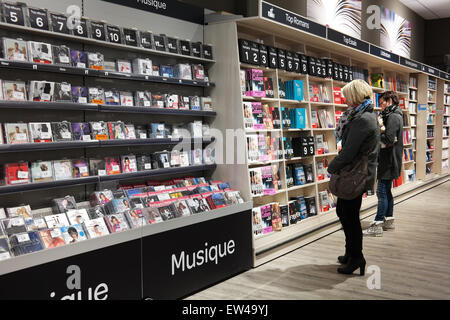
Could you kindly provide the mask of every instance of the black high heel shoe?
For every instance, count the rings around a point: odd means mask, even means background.
[[[343,255],[345,256],[339,256],[338,259],[339,263],[343,264],[347,264],[349,260],[349,258],[350,258],[348,254]]]
[[[350,256],[348,263],[344,265],[344,266],[337,269],[338,273],[345,274],[352,274],[355,270],[360,269],[360,275],[364,277],[365,271],[366,262],[363,257],[361,258],[351,258]]]

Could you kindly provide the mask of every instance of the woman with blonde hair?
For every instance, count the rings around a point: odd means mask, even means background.
[[[380,134],[372,100],[370,98],[372,95],[372,89],[365,81],[358,79],[349,83],[343,87],[342,91],[348,105],[348,109],[342,116],[336,126],[336,132],[337,142],[342,141],[342,148],[339,153],[331,162],[328,167],[328,172],[332,174],[338,174],[343,167],[350,164],[358,162],[364,154],[368,154],[368,170],[365,185],[365,191],[355,198],[350,200],[345,200],[339,197],[337,201],[336,211],[342,225],[345,236],[345,255],[338,257],[339,262],[343,264],[337,271],[343,274],[352,274],[355,270],[360,269],[360,274],[364,275],[366,262],[362,252],[362,243],[363,235],[359,216],[363,193],[369,190],[373,190],[379,148]]]

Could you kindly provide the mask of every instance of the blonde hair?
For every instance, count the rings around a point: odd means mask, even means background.
[[[350,105],[359,105],[363,102],[366,97],[372,97],[373,91],[366,81],[360,79],[356,79],[347,84],[342,88],[342,92],[344,96]]]

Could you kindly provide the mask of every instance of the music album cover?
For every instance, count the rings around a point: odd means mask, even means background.
[[[72,133],[72,135],[74,140],[79,140],[90,141],[91,139],[91,135],[89,123],[85,122],[73,122],[75,123],[71,123]]]
[[[63,46],[52,46],[53,58],[53,63],[59,65],[70,66],[71,62],[70,57],[70,50],[71,49],[66,46],[62,45]]]
[[[106,212],[103,206],[101,205],[99,205],[94,207],[88,208],[88,214],[91,220],[93,220],[99,218],[104,219],[102,218],[106,216]]]
[[[53,100],[55,86],[55,82],[41,81],[30,81],[30,88],[29,97],[30,101],[47,102],[49,102]]]
[[[53,161],[53,168],[54,172],[55,180],[61,180],[72,179],[72,173],[73,175],[72,166],[72,161],[70,160],[57,160]]]
[[[143,209],[143,213],[146,218],[148,224],[152,224],[162,222],[164,221],[157,207],[148,207]]]
[[[136,91],[135,96],[135,102],[136,106],[149,107],[153,106],[152,105],[152,97],[151,92],[147,91]]]
[[[105,216],[105,219],[110,232],[111,233],[113,233],[125,231],[130,229],[126,221],[126,219],[123,213],[116,213],[118,214],[114,214]]]
[[[51,229],[38,231],[42,240],[43,244],[46,250],[47,249],[62,246],[66,245],[66,244],[63,238],[60,228],[55,228]]]
[[[136,135],[135,128],[133,124],[124,124],[125,139],[136,139]]]
[[[104,63],[104,71],[115,72],[117,71],[117,61],[111,61],[105,60]]]
[[[118,139],[125,139],[125,132],[124,123],[120,121],[116,121],[114,122],[109,122],[107,123],[108,129],[109,139],[115,140]]]
[[[185,167],[190,165],[190,156],[188,151],[184,151],[180,152],[180,165],[181,167]]]
[[[63,83],[55,83],[54,88],[54,90],[53,101],[58,102],[72,102],[72,89],[71,84],[65,82]]]
[[[188,80],[192,80],[192,69],[190,65],[188,64],[176,64],[173,68],[174,77],[179,79]]]
[[[22,40],[16,39],[4,38],[2,39],[3,47],[3,55],[5,59],[13,61],[28,61],[28,57],[27,42]]]
[[[12,235],[9,239],[11,251],[16,257],[21,255],[39,251],[45,249],[41,241],[38,231],[31,231],[28,232],[17,234]]]
[[[80,86],[72,86],[72,101],[76,103],[88,104],[88,91],[86,87]]]
[[[10,144],[29,143],[29,136],[28,125],[24,123],[5,123],[4,125],[4,129],[7,143]]]
[[[108,127],[106,122],[102,121],[98,121],[94,122],[89,122],[91,133],[91,135],[92,139],[97,140],[108,140]]]
[[[156,152],[152,154],[152,167],[155,169],[164,168],[168,168],[170,167],[170,163],[169,154],[167,151],[163,151],[161,152]]]
[[[86,160],[81,159],[79,160],[74,160],[72,161],[73,171],[73,178],[88,177],[89,175],[89,169],[88,164]]]
[[[38,123],[32,122],[34,123],[29,123],[29,128],[31,139],[31,141],[35,143],[52,142],[53,140],[51,125],[50,123]]]
[[[3,81],[3,95],[5,100],[14,101],[26,101],[27,99],[27,93],[26,86],[25,82],[21,81]]]
[[[173,78],[173,67],[168,65],[161,65],[160,68],[160,73],[162,77]]]
[[[152,68],[152,76],[160,76],[160,69],[158,65],[153,65]]]
[[[114,89],[108,89],[104,91],[105,100],[105,104],[108,105],[116,105],[116,106],[120,105],[120,92]]]
[[[2,225],[3,229],[7,236],[18,233],[25,232],[27,231],[26,228],[25,218],[22,216],[16,216],[18,217],[9,218],[1,220]]]
[[[89,161],[90,175],[95,176],[103,176],[107,175],[105,160],[103,159],[89,159]]]
[[[145,59],[137,58],[133,60],[132,65],[134,72],[135,73],[145,75],[153,75],[152,60],[148,59]]]
[[[104,104],[105,99],[104,90],[105,89],[93,87],[89,87],[88,92],[89,99],[89,103],[97,104],[101,105]]]
[[[70,224],[65,213],[58,213],[60,214],[56,214],[44,216],[45,220],[47,224],[48,228],[52,229],[53,228],[58,228],[66,226],[69,226]]]
[[[127,60],[117,60],[117,71],[123,73],[132,73],[132,65],[131,61]]]
[[[10,247],[8,241],[9,240],[5,237],[1,237],[0,240],[0,261],[8,259],[12,257],[10,253]]]
[[[138,171],[151,170],[152,168],[151,160],[151,156],[147,155],[139,155],[141,156],[136,156],[137,169]]]
[[[105,205],[106,204],[114,198],[113,194],[111,190],[104,190],[102,191],[95,191],[91,196],[90,202],[91,206],[101,205]]]
[[[71,209],[66,212],[66,214],[70,224],[72,225],[77,224],[81,224],[86,221],[88,221],[91,219],[90,218],[86,209]]]
[[[123,106],[134,106],[134,104],[133,93],[128,91],[121,91],[120,94],[120,105]]]
[[[127,155],[125,156],[121,156],[121,161],[122,173],[128,173],[137,172],[137,170],[136,157],[133,155]]]
[[[166,108],[171,109],[178,109],[179,103],[179,96],[176,94],[166,94],[164,95]]]
[[[82,51],[71,49],[70,52],[71,61],[71,65],[74,67],[81,68],[86,68],[87,66],[87,54],[83,51]]]
[[[195,197],[194,195],[194,197],[187,199],[187,203],[193,214],[209,211],[210,209],[206,201],[207,200],[200,197]]]
[[[203,162],[202,153],[202,149],[198,148],[191,151],[192,157],[192,164],[195,165],[201,165]]]
[[[178,214],[177,210],[173,202],[172,204],[165,205],[158,207],[159,212],[161,216],[164,221],[170,220],[176,218]]]
[[[144,125],[135,125],[135,132],[136,138],[141,139],[147,139],[147,127]]]
[[[65,226],[60,228],[62,234],[65,242],[67,243],[65,244],[70,244],[74,243],[88,239],[84,230],[81,224],[73,224],[75,225]]]
[[[201,81],[205,80],[205,73],[203,65],[199,64],[196,64],[192,65],[192,76],[194,80],[201,80]]]
[[[104,68],[104,55],[100,53],[96,52],[96,53],[89,52],[88,54],[87,52],[88,67],[91,69],[99,70],[103,70]]]
[[[164,96],[160,94],[152,94],[152,107],[157,108],[164,108]]]
[[[114,157],[108,157],[106,158],[105,159],[106,171],[107,175],[109,175],[120,174],[121,172],[120,166],[120,162],[118,158]]]
[[[44,218],[45,217],[41,216],[34,215],[33,217],[25,220],[27,231],[30,231],[43,230],[48,228]]]
[[[176,167],[180,166],[180,151],[178,150],[174,150],[170,151],[170,164],[172,167]]]
[[[203,160],[205,164],[214,164],[215,162],[215,149],[211,148],[208,147],[203,150]]]
[[[6,212],[7,212],[9,218],[11,218],[21,216],[25,219],[33,218],[32,217],[32,211],[30,205],[21,205],[21,206],[6,208]]]
[[[30,182],[30,174],[28,164],[27,162],[18,162],[20,163],[15,163],[5,164],[4,166],[4,170],[5,180],[6,184],[11,185],[21,184]]]
[[[53,169],[52,162],[50,161],[37,161],[31,163],[31,172],[32,182],[37,182],[52,181],[53,179]]]
[[[109,232],[103,217],[99,217],[99,218],[92,219],[84,222],[84,226],[88,235],[89,238],[91,239],[110,234],[109,233]]]
[[[201,104],[200,97],[198,96],[190,96],[190,106],[191,110],[196,110],[200,111],[201,109]]]
[[[63,198],[59,198],[55,199],[52,200],[52,208],[55,213],[64,213],[72,209],[78,209],[76,201],[74,197],[68,195]]]
[[[166,138],[165,131],[165,124],[163,123],[152,123],[149,125],[150,133],[150,137],[154,139],[162,138]]]
[[[135,208],[125,212],[125,216],[127,220],[130,227],[134,229],[134,228],[138,228],[147,225],[146,218],[144,214],[144,210],[139,208]]]
[[[53,62],[53,58],[51,45],[46,43],[32,41],[28,41],[28,46],[29,60],[30,62],[48,64],[52,64]]]
[[[201,109],[204,111],[213,111],[213,108],[212,101],[211,97],[201,97],[200,102],[201,100]]]
[[[179,102],[179,109],[182,110],[189,110],[190,108],[190,100],[188,96],[179,96],[178,100]]]

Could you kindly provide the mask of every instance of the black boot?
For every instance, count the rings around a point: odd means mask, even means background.
[[[346,252],[344,256],[339,256],[338,259],[339,263],[343,264],[347,264],[350,257],[349,256]]]
[[[350,257],[348,263],[341,267],[337,269],[338,272],[342,274],[352,274],[355,270],[360,269],[360,274],[362,277],[365,273],[365,268],[366,262],[364,258],[365,257],[355,258]]]

